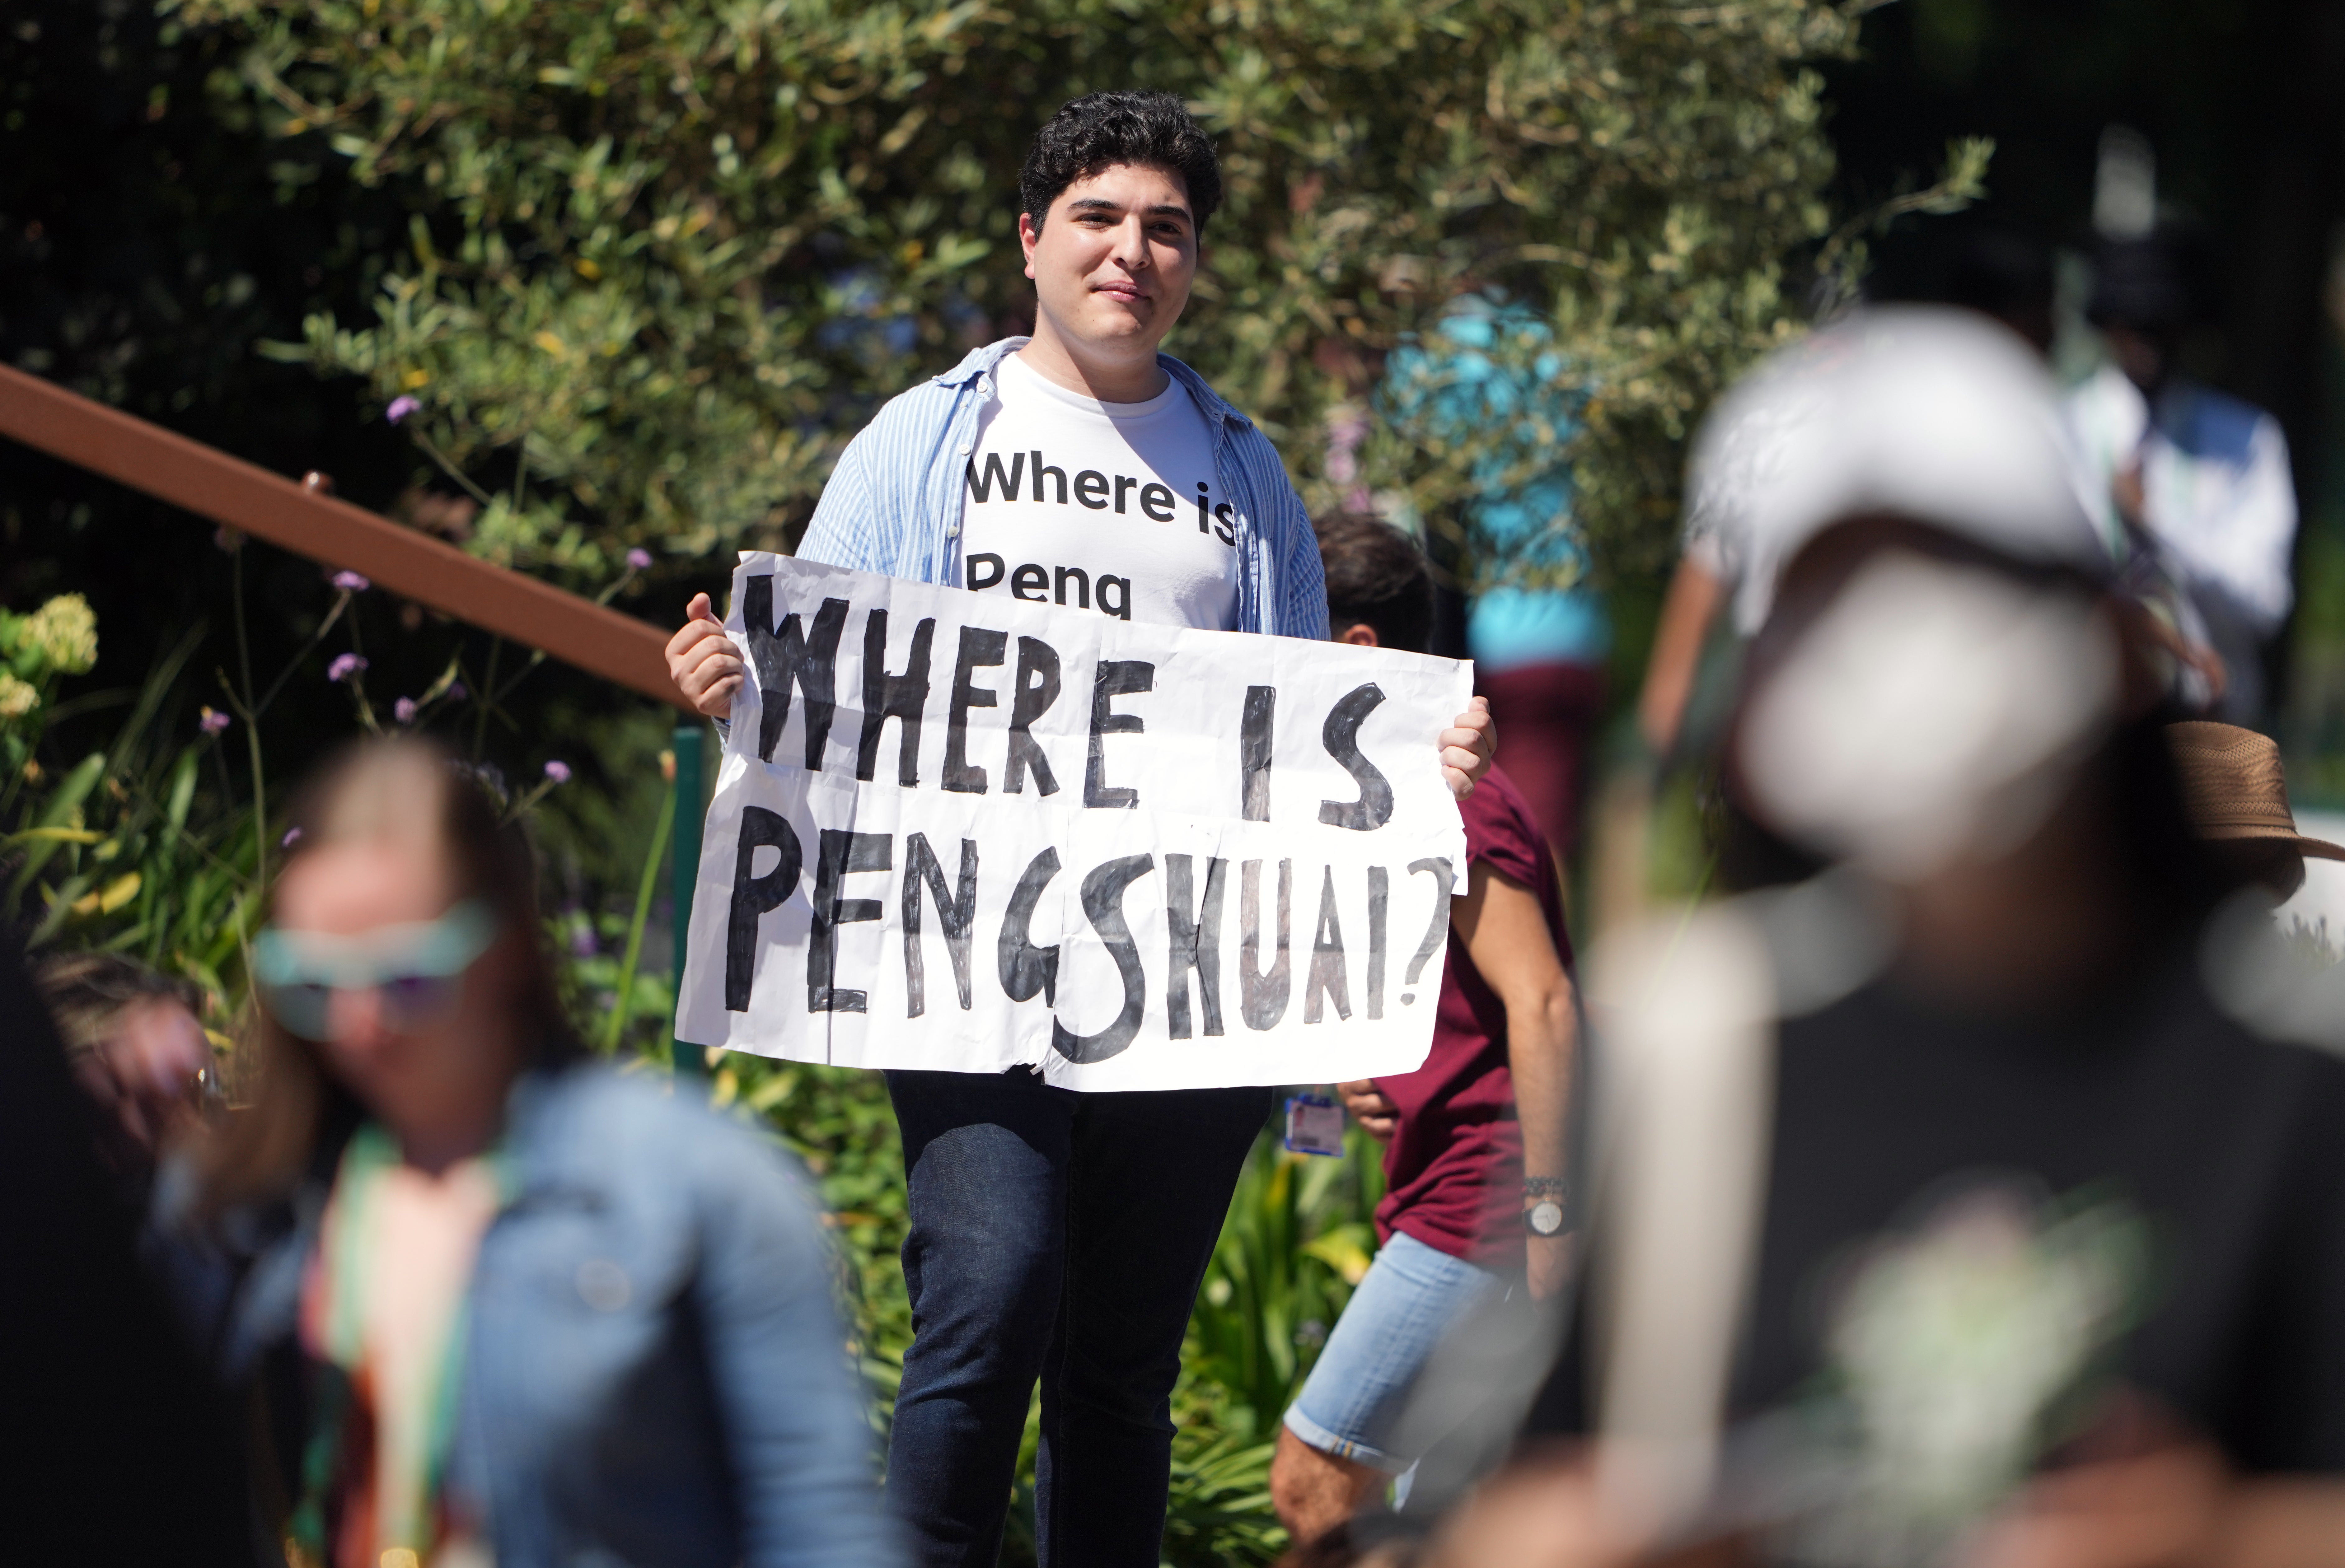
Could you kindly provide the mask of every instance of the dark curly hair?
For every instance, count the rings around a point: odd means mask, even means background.
[[[1024,210],[1040,228],[1052,202],[1073,183],[1117,165],[1139,165],[1178,173],[1184,183],[1198,235],[1222,202],[1223,187],[1217,154],[1209,137],[1194,121],[1179,97],[1163,92],[1095,92],[1064,104],[1036,135],[1020,172],[1020,186]]]
[[[1331,633],[1339,634],[1352,624],[1365,623],[1375,630],[1379,646],[1423,653],[1429,641],[1433,611],[1433,582],[1427,560],[1414,540],[1378,516],[1345,511],[1313,520],[1325,571]]]

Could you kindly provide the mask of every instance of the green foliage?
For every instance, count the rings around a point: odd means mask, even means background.
[[[877,401],[1028,310],[1015,233],[1015,173],[1034,126],[1061,101],[1098,86],[1161,87],[1191,99],[1221,141],[1230,184],[1190,317],[1172,344],[1274,434],[1313,504],[1333,500],[1319,435],[1326,415],[1366,389],[1377,361],[1467,288],[1497,287],[1552,318],[1566,378],[1595,391],[1576,450],[1583,523],[1603,567],[1643,568],[1666,547],[1686,430],[1726,377],[1796,328],[1785,267],[1830,230],[1819,79],[1806,63],[1851,50],[1852,15],[1822,0],[1662,7],[1629,0],[898,0],[858,6],[823,1],[164,0],[180,19],[247,39],[240,83],[219,90],[314,161],[327,153],[413,214],[369,323],[313,317],[296,353],[321,371],[363,376],[381,407],[411,395],[424,448],[486,501],[472,545],[495,559],[593,573],[638,541],[691,557],[790,537],[844,441]],[[1362,481],[1440,518],[1463,487],[1473,452],[1372,440]]]
[[[211,1022],[224,1026],[242,985],[243,947],[259,913],[252,874],[258,852],[250,813],[239,807],[232,791],[209,787],[207,764],[219,761],[212,734],[173,739],[187,664],[201,630],[180,639],[137,691],[101,692],[55,702],[56,676],[86,672],[96,660],[96,631],[86,603],[70,595],[25,616],[0,613],[0,657],[11,654],[8,676],[41,699],[0,717],[0,917],[27,926],[30,946],[59,942],[121,954],[194,980],[204,989]],[[128,712],[105,749],[70,762],[45,754],[48,724],[74,712],[127,705]]]

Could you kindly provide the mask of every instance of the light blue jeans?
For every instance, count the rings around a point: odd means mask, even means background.
[[[1411,1391],[1445,1334],[1474,1311],[1506,1296],[1511,1283],[1507,1276],[1459,1259],[1397,1231],[1381,1249],[1348,1303],[1284,1423],[1299,1440],[1322,1452],[1396,1476],[1409,1470],[1422,1454],[1396,1452],[1398,1431]]]

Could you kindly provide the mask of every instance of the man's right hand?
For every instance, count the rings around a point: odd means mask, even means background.
[[[740,650],[726,633],[707,593],[695,594],[687,607],[687,620],[665,646],[665,654],[671,678],[686,701],[703,716],[722,720],[729,717],[732,695],[740,688],[746,670]]]
[[[1343,1083],[1336,1088],[1347,1111],[1371,1137],[1380,1142],[1390,1142],[1397,1128],[1397,1108],[1371,1079]]]

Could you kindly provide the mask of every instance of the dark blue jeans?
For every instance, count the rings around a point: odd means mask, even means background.
[[[1271,1110],[1268,1088],[1075,1094],[1020,1069],[999,1076],[902,1071],[886,1075],[902,1133],[911,1223],[902,1257],[914,1324],[890,1439],[886,1492],[923,1568],[991,1568],[999,1553],[1026,1414],[1038,1376],[1041,1379],[1041,1437],[1035,1503],[1042,1568],[1157,1568],[1173,1428],[1168,1412],[1184,1329],[1244,1159]]]

